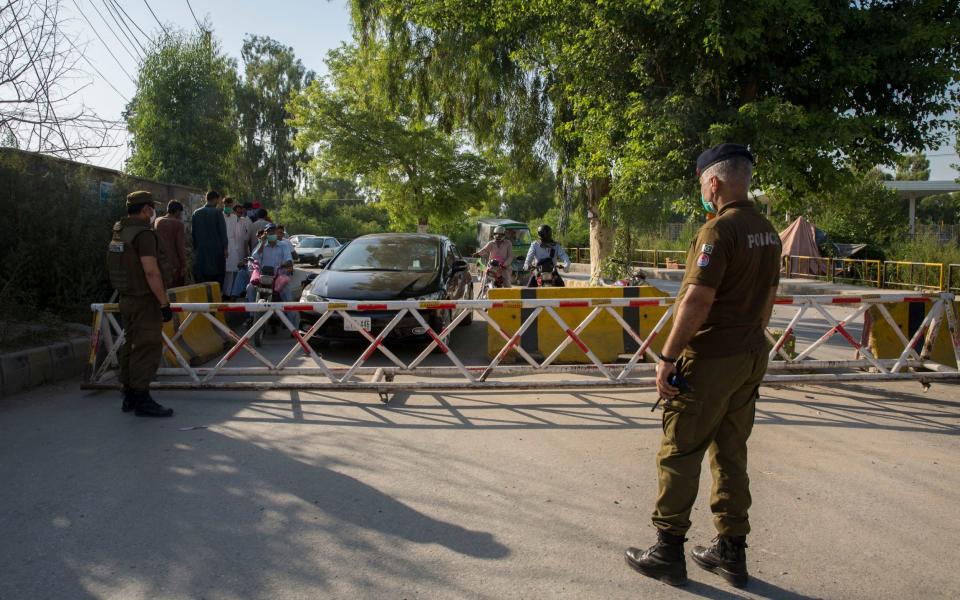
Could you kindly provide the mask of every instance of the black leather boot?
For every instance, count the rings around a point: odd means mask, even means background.
[[[134,411],[136,403],[136,399],[134,395],[134,391],[128,388],[123,388],[122,393],[123,399],[121,408],[123,413]]]
[[[681,586],[687,584],[687,576],[683,544],[687,540],[682,536],[673,535],[658,529],[658,540],[656,544],[645,551],[632,547],[627,549],[625,559],[630,566],[642,574],[674,586]]]
[[[137,416],[158,417],[169,417],[173,415],[173,409],[164,407],[152,399],[149,392],[136,392],[137,403],[136,404],[135,413]]]
[[[714,539],[714,544],[710,547],[695,546],[691,554],[695,562],[704,569],[718,574],[733,586],[741,588],[747,585],[749,578],[746,565],[745,550],[747,546],[745,536],[721,536]]]

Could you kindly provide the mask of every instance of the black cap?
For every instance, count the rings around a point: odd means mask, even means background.
[[[752,163],[754,163],[754,157],[745,145],[730,143],[721,143],[701,153],[697,160],[696,167],[696,173],[698,177],[709,167],[717,163],[737,156],[741,156],[748,159]]]

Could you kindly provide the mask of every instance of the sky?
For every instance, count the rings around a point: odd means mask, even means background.
[[[326,72],[324,60],[329,50],[352,38],[348,0],[61,0],[67,21],[65,27],[86,50],[86,58],[100,73],[84,62],[79,64],[89,75],[89,86],[80,93],[81,101],[103,118],[120,120],[127,99],[133,96],[136,87],[124,70],[136,78],[138,62],[130,55],[135,53],[106,8],[106,2],[112,1],[119,5],[140,28],[152,36],[160,31],[160,26],[150,11],[151,7],[161,23],[185,29],[196,28],[197,21],[209,23],[225,51],[239,62],[242,43],[247,34],[265,35],[293,48],[306,67],[322,75]],[[928,151],[932,180],[952,180],[959,175],[950,165],[960,161],[951,145]],[[95,164],[121,170],[129,152],[125,144],[90,159]]]
[[[208,22],[226,53],[240,61],[240,53],[244,37],[248,34],[268,36],[292,48],[305,67],[322,75],[326,72],[324,60],[329,50],[352,38],[348,0],[275,0],[263,1],[243,0],[115,0],[133,21],[148,34],[155,35],[161,30],[149,7],[164,26],[173,25],[182,29],[195,29],[197,25],[190,8],[201,23]],[[78,64],[89,76],[89,86],[80,93],[80,101],[105,119],[119,119],[127,101],[135,93],[135,85],[124,71],[137,78],[137,62],[130,54],[137,54],[107,11],[104,0],[62,0],[66,21],[64,28],[85,50],[85,56],[103,75],[98,74],[87,62]],[[125,144],[120,148],[112,148],[88,160],[98,165],[121,170],[129,152]],[[122,45],[113,32],[120,36]]]

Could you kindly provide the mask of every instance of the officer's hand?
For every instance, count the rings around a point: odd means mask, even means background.
[[[656,386],[661,397],[665,399],[671,399],[675,397],[679,394],[680,390],[672,385],[668,382],[669,378],[677,371],[676,364],[663,361],[659,361],[657,367]]]
[[[171,308],[169,304],[161,306],[161,310],[162,318],[163,322],[170,322],[173,317],[173,313]]]

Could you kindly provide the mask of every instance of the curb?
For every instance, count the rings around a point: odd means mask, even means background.
[[[87,361],[90,344],[89,338],[72,338],[71,340],[0,355],[0,398],[33,387],[79,376],[83,374]]]

